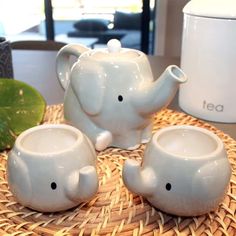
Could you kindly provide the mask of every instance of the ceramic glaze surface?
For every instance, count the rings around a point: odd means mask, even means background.
[[[18,202],[27,207],[44,212],[51,212],[65,210],[75,206],[82,202],[90,199],[96,194],[98,187],[98,178],[96,170],[96,154],[92,144],[87,137],[75,128],[67,125],[42,125],[27,130],[18,137],[12,150],[9,154],[7,165],[7,176],[10,189]]]
[[[128,149],[136,149],[141,143],[145,143],[150,140],[152,127],[151,120],[151,115],[169,104],[176,92],[180,83],[186,82],[186,75],[176,66],[169,66],[158,80],[154,80],[150,66],[146,55],[139,51],[130,49],[122,48],[119,41],[115,40],[108,41],[108,48],[93,50],[87,49],[81,46],[67,45],[59,51],[57,58],[57,71],[58,77],[62,85],[66,90],[64,104],[64,111],[65,117],[72,125],[77,127],[87,135],[93,142],[97,150],[102,150],[110,146],[113,146]],[[78,60],[70,70],[67,60],[71,54],[78,56]]]
[[[179,99],[179,104],[182,109],[193,116],[212,121],[229,123],[236,122],[236,107],[234,104],[236,97],[235,89],[236,85],[235,74],[236,48],[236,16],[236,1],[225,1],[221,0],[215,1],[206,1],[190,1],[184,10],[184,20],[182,42],[181,63],[181,67],[188,76],[188,83],[180,86]],[[194,8],[194,3],[202,5],[200,9],[211,12],[211,15],[205,14],[198,14],[200,10]],[[211,7],[207,6],[208,2],[210,2]]]
[[[157,144],[165,151],[184,158],[199,157],[203,156],[208,155],[215,151],[218,145],[216,141],[211,137],[208,135],[198,131],[190,129],[178,129],[174,130],[170,130],[169,132],[166,132],[162,135],[158,136],[157,140]],[[205,145],[206,142],[209,145]]]
[[[129,190],[146,197],[148,201],[156,207],[168,213],[181,216],[194,216],[204,214],[216,209],[219,204],[223,199],[225,193],[230,180],[231,173],[231,169],[223,143],[216,135],[207,130],[201,128],[190,126],[171,126],[173,127],[164,128],[156,132],[153,136],[152,140],[148,144],[145,151],[142,166],[137,161],[131,160],[127,160],[124,165],[122,175],[124,183]]]
[[[47,154],[52,153],[59,152],[73,148],[73,147],[78,139],[82,139],[82,136],[80,137],[76,134],[64,129],[59,129],[61,128],[55,129],[50,128],[48,129],[38,130],[32,133],[32,132],[22,138],[21,143],[22,148],[31,152],[39,153],[43,153]]]

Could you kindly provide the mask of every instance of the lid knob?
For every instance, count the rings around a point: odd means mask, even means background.
[[[111,53],[115,53],[120,51],[121,49],[121,44],[119,40],[115,39],[112,39],[108,41],[107,46],[109,52]]]

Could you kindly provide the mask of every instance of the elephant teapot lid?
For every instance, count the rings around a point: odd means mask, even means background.
[[[106,48],[100,49],[95,49],[87,51],[84,56],[89,57],[92,59],[104,61],[125,60],[134,60],[140,58],[144,53],[138,50],[126,48],[122,48],[121,43],[119,40],[116,39],[112,39],[108,41],[107,46]]]

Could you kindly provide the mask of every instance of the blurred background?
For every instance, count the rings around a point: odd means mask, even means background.
[[[93,48],[104,47],[108,40],[112,38],[120,39],[122,46],[141,50],[147,54],[180,56],[180,50],[182,27],[182,9],[188,0],[98,0],[100,1],[89,0],[0,0],[0,36],[4,36],[11,41],[24,40],[53,40],[68,43],[81,43]]]

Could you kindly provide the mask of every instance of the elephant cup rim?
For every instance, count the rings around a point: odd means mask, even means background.
[[[174,125],[176,126],[171,126],[163,128],[156,132],[153,136],[151,144],[152,145],[157,149],[159,149],[162,153],[166,153],[168,155],[164,155],[170,157],[173,159],[190,160],[194,160],[205,161],[209,159],[220,158],[225,151],[224,145],[220,138],[215,134],[207,129],[195,126],[187,125]],[[162,135],[167,133],[168,132],[176,131],[177,130],[184,130],[196,132],[199,132],[199,134],[203,134],[215,143],[215,148],[213,148],[206,153],[199,155],[189,155],[191,156],[186,155],[182,155],[178,153],[171,152],[171,151],[162,146],[158,140]],[[202,140],[199,141],[202,141],[202,145],[205,145]],[[196,146],[198,145],[196,142]]]
[[[18,136],[16,140],[13,148],[21,156],[32,158],[42,158],[46,157],[55,158],[62,156],[67,153],[72,151],[77,148],[76,147],[80,146],[84,139],[83,140],[83,135],[81,131],[69,125],[63,124],[43,124],[45,125],[41,125],[30,128],[23,132]],[[57,130],[62,130],[69,133],[73,136],[74,136],[74,142],[73,140],[71,144],[66,144],[60,147],[59,146],[57,151],[56,148],[50,150],[42,151],[39,150],[37,151],[32,148],[28,148],[24,143],[26,139],[32,135],[36,134],[39,132],[41,132],[42,139],[45,139],[43,143],[48,142],[48,147],[53,144],[52,143],[56,141],[45,137],[47,136],[47,132],[53,132]],[[43,138],[42,134],[46,135]],[[45,130],[45,134],[44,133]]]

